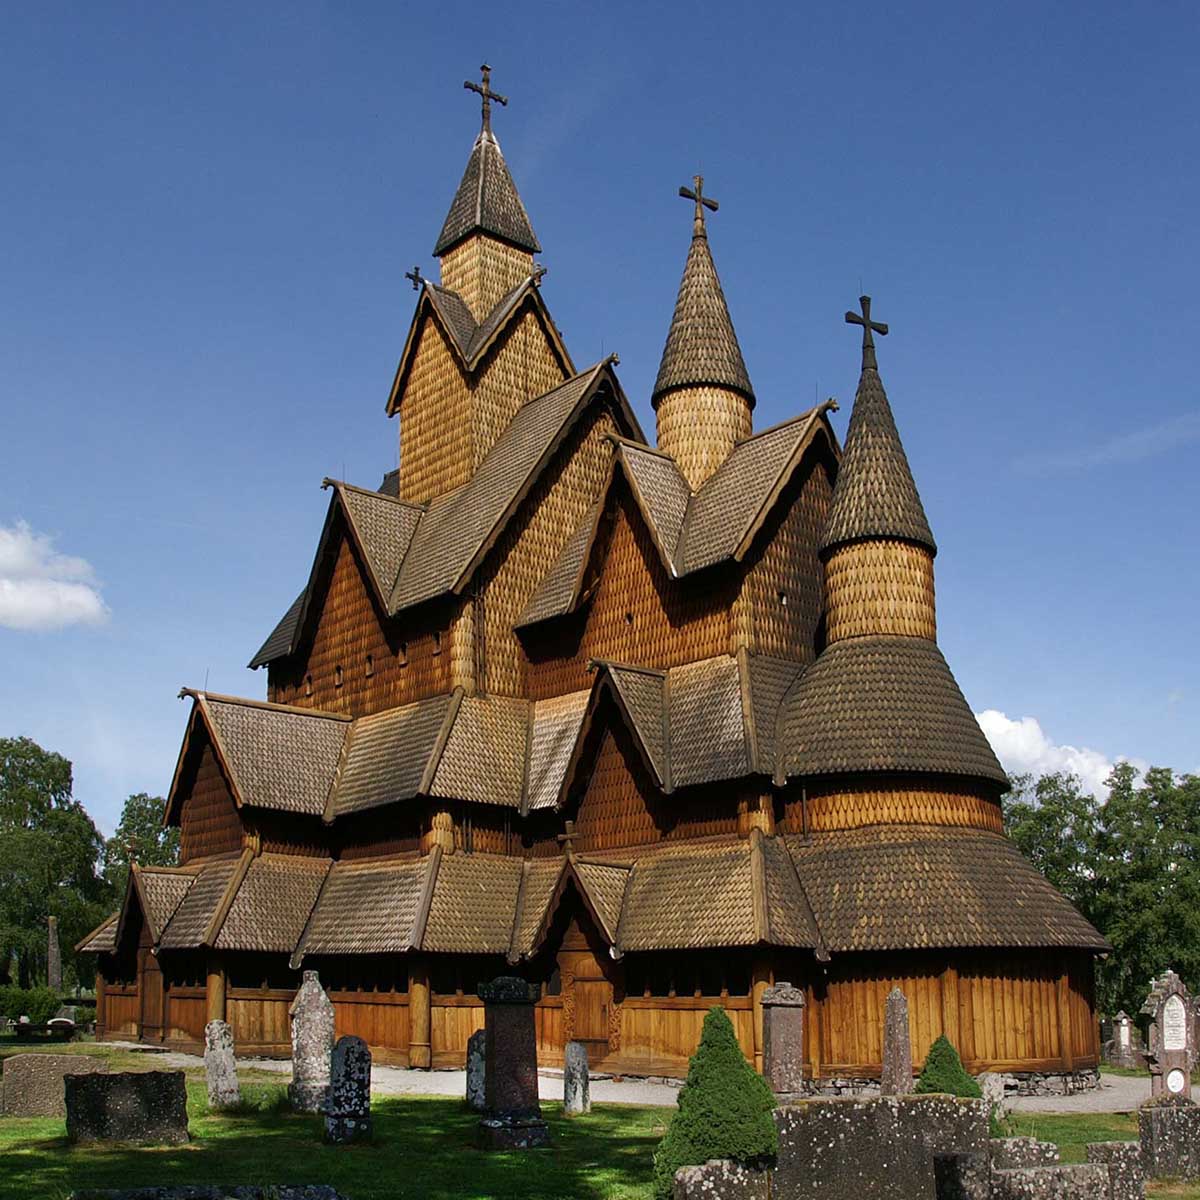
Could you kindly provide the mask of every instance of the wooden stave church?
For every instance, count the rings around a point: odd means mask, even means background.
[[[609,360],[577,372],[542,295],[538,243],[492,130],[486,69],[482,126],[436,246],[441,283],[412,276],[419,296],[387,405],[401,425],[401,463],[376,492],[329,479],[330,505],[306,586],[249,665],[267,668],[267,702],[184,691],[192,706],[164,818],[181,829],[181,867],[134,867],[121,909],[79,944],[97,955],[98,1034],[195,1049],[208,1019],[228,1019],[242,1053],[290,1054],[287,1010],[303,968],[317,968],[335,1004],[337,1032],[364,1036],[378,1060],[417,1067],[459,1066],[483,1012],[475,982],[505,972],[543,984],[536,1010],[540,1061],[558,1064],[566,1040],[583,1040],[595,1068],[632,1074],[682,1075],[710,1005],[727,1009],[747,1057],[762,1067],[761,993],[779,979],[805,989],[805,1067],[814,1087],[879,1076],[884,997],[897,984],[909,997],[915,1059],[945,1032],[972,1071],[1079,1074],[1098,1065],[1092,962],[1108,945],[1004,837],[998,800],[1008,783],[936,645],[932,537],[878,372],[868,300],[863,305],[863,365],[843,453],[829,421],[832,402],[754,434],[755,399],[708,244],[702,180],[695,180],[693,235],[653,395],[658,444],[648,445]]]

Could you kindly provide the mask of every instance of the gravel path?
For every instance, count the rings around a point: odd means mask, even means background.
[[[1071,1096],[1021,1097],[1014,1102],[1015,1111],[1054,1113],[1099,1113],[1132,1112],[1150,1097],[1150,1080],[1148,1076],[1130,1077],[1101,1073],[1101,1088]],[[1200,1087],[1192,1087],[1193,1099],[1200,1100]]]

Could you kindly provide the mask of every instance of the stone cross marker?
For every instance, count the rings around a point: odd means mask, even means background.
[[[1152,1098],[1167,1096],[1190,1101],[1190,1070],[1193,1052],[1194,1024],[1190,1017],[1191,998],[1179,977],[1170,969],[1152,982],[1151,990],[1141,1012],[1150,1018],[1148,1057],[1152,1080]]]
[[[587,1047],[580,1041],[570,1041],[566,1043],[564,1061],[564,1115],[572,1116],[590,1113],[589,1069]]]
[[[329,1096],[326,1113],[325,1141],[334,1144],[346,1144],[370,1138],[372,1131],[371,1107],[371,1055],[365,1041],[355,1036],[344,1036],[338,1040],[332,1054]]]
[[[483,1112],[486,1108],[485,1092],[486,1082],[486,1052],[485,1048],[486,1030],[481,1029],[474,1032],[468,1039],[466,1061],[466,1100],[472,1111]]]
[[[293,1078],[288,1090],[293,1109],[300,1112],[317,1113],[325,1111],[330,1081],[330,1061],[334,1039],[334,1009],[319,981],[317,971],[307,970],[303,972],[303,983],[290,1007],[292,1046]]]
[[[907,998],[899,988],[893,988],[886,999],[883,1045],[883,1061],[881,1083],[881,1095],[904,1095],[913,1092],[913,1070]]]
[[[50,916],[47,920],[48,928],[47,959],[48,987],[56,992],[62,992],[62,962],[56,917]]]
[[[241,1099],[234,1052],[234,1042],[231,1027],[223,1020],[214,1020],[205,1025],[205,1046],[204,1057],[209,1109],[222,1110],[237,1106]]]
[[[763,1073],[768,1084],[776,1094],[797,1095],[803,1091],[803,1063],[804,1045],[803,1026],[805,998],[803,990],[792,986],[789,982],[781,981],[765,989],[762,995],[763,1037]]]
[[[490,982],[478,984],[477,993],[485,1005],[486,1112],[480,1123],[480,1138],[484,1148],[501,1150],[534,1148],[548,1144],[549,1131],[539,1109],[534,1006],[540,989],[519,978],[502,976]]]

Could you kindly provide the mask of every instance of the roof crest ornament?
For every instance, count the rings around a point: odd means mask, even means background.
[[[480,68],[483,82],[479,84],[464,80],[464,88],[481,95],[481,111],[482,115],[481,126],[483,132],[491,133],[491,102],[494,101],[502,106],[507,106],[508,101],[507,97],[493,91],[490,86],[490,65],[483,63]]]
[[[404,273],[404,277],[412,282],[413,291],[419,290],[421,286],[425,281],[419,265],[415,265],[412,271]]]
[[[861,315],[849,311],[845,312],[845,323],[859,325],[863,327],[862,356],[862,369],[878,370],[873,337],[873,332],[886,336],[890,330],[887,324],[873,321],[871,317],[871,297],[863,294],[860,298]]]
[[[693,177],[693,188],[679,187],[679,196],[694,201],[695,205],[693,236],[706,237],[705,219],[704,208],[716,212],[719,208],[719,202],[703,195],[703,176],[698,174]]]

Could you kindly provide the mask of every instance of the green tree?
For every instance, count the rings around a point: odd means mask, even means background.
[[[125,802],[119,823],[113,836],[106,842],[104,854],[104,876],[118,903],[124,894],[130,865],[135,862],[143,866],[173,866],[179,862],[179,829],[174,827],[164,828],[163,823],[165,799],[142,792],[130,795]]]
[[[977,1099],[983,1095],[980,1086],[966,1071],[956,1048],[945,1036],[939,1036],[932,1044],[914,1089],[916,1093],[924,1094],[937,1093]]]

